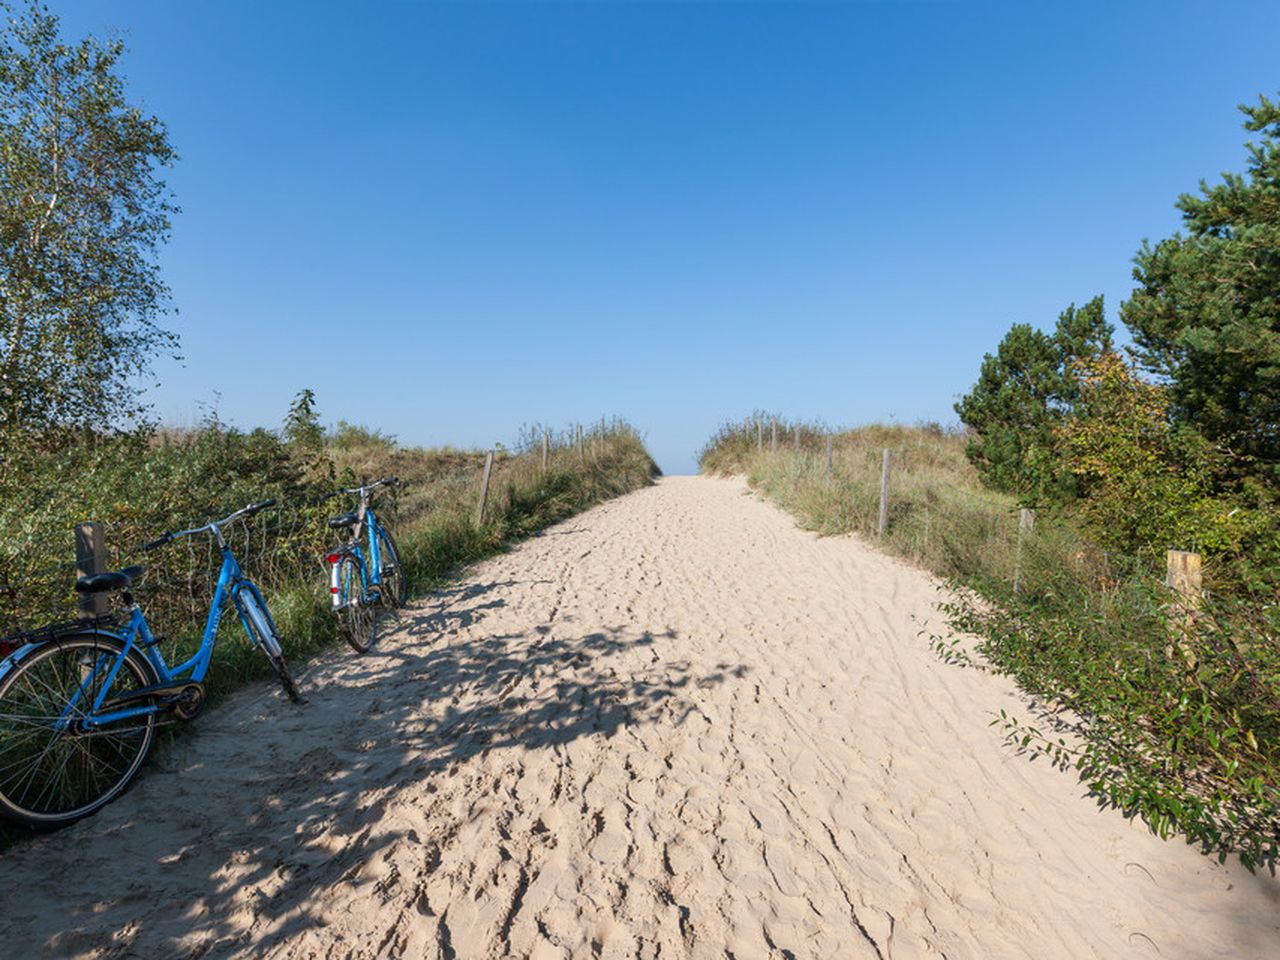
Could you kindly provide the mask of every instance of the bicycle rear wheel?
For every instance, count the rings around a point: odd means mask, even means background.
[[[102,728],[84,728],[83,720],[125,645],[117,638],[86,634],[58,638],[26,654],[0,680],[0,814],[27,827],[52,829],[90,815],[119,796],[133,780],[153,745],[157,715],[134,716]],[[130,649],[110,685],[109,698],[114,699],[157,682],[151,665],[137,649]]]
[[[344,554],[339,562],[338,581],[341,603],[337,611],[339,619],[340,632],[351,647],[359,653],[366,653],[375,643],[380,612],[376,601],[371,601],[366,594],[361,562],[354,554]]]

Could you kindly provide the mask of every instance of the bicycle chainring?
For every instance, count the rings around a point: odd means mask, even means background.
[[[185,686],[176,694],[171,702],[172,713],[180,720],[189,721],[195,718],[201,711],[205,702],[205,691],[202,683],[194,682]]]

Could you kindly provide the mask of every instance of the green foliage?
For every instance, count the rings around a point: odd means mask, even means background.
[[[1252,531],[1266,519],[1231,498],[1215,495],[1215,481],[1225,459],[1192,431],[1180,430],[1170,422],[1168,389],[1143,381],[1134,368],[1112,353],[1079,366],[1081,387],[1074,416],[1060,427],[1058,437],[1066,466],[1077,479],[1082,497],[1079,509],[1095,539],[1108,549],[1152,560],[1171,546],[1213,555],[1240,556]]]
[[[998,346],[996,353],[984,356],[977,384],[954,406],[963,423],[974,432],[966,452],[988,486],[1014,495],[1028,505],[1065,499],[1071,494],[1072,477],[1061,470],[1054,451],[1054,429],[1069,415],[1078,387],[1073,367],[1076,362],[1110,349],[1112,328],[1104,319],[1103,297],[1096,297],[1080,309],[1071,304],[1060,316],[1053,335],[1048,335],[1026,324],[1016,324]]]
[[[353,450],[361,448],[374,449],[387,453],[395,449],[395,438],[378,430],[356,425],[340,420],[325,439],[328,444],[339,450]]]
[[[1248,146],[1249,161],[1246,175],[1227,173],[1219,184],[1201,183],[1200,196],[1183,195],[1177,203],[1188,231],[1151,245],[1145,243],[1135,258],[1134,278],[1140,285],[1121,309],[1121,317],[1133,333],[1144,368],[1170,383],[1175,417],[1235,454],[1230,465],[1234,476],[1265,476],[1271,484],[1280,480],[1280,105],[1261,96],[1257,105],[1240,107],[1246,116],[1245,129],[1262,135]]]
[[[0,265],[0,448],[11,445],[15,433],[43,433],[52,427],[104,426],[137,413],[138,377],[156,354],[174,350],[177,338],[155,325],[169,298],[155,263],[156,248],[166,239],[174,207],[157,170],[176,159],[163,123],[127,102],[118,68],[123,49],[119,42],[100,43],[90,38],[71,45],[59,39],[59,21],[42,5],[35,2],[16,15],[8,5],[0,6]]]
[[[324,445],[325,433],[320,423],[314,393],[311,389],[303,389],[296,396],[290,407],[284,423],[283,433],[287,442],[298,450],[315,453],[320,451]]]
[[[1028,546],[1023,594],[986,587],[997,603],[977,602],[967,593],[945,608],[954,629],[982,637],[976,652],[1052,708],[1033,708],[1029,719],[1002,715],[997,721],[1013,744],[1076,771],[1092,792],[1144,821],[1162,838],[1180,833],[1223,859],[1234,852],[1251,868],[1276,857],[1280,833],[1280,648],[1273,610],[1269,619],[1251,605],[1218,600],[1193,617],[1170,604],[1161,583],[1135,569],[1113,568],[1105,582],[1090,581],[1050,543],[1038,539]],[[946,642],[933,638],[946,656]]]

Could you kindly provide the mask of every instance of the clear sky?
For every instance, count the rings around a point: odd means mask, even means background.
[[[167,323],[182,335],[184,363],[161,362],[150,398],[162,420],[190,424],[216,396],[221,418],[241,426],[276,426],[299,388],[316,390],[322,418],[374,425],[412,444],[512,442],[521,424],[624,415],[642,430],[665,471],[693,472],[695,451],[720,422],[760,409],[832,422],[955,420],[951,404],[973,382],[980,359],[1015,321],[1049,325],[1064,306],[1104,292],[1111,314],[1131,288],[1131,259],[1143,237],[1157,239],[1177,229],[1176,195],[1245,162],[1237,103],[1280,92],[1280,3],[1229,3],[479,4],[52,0],[68,35],[122,33],[130,95],[167,122],[181,160],[167,177],[183,210],[161,260],[180,312]]]

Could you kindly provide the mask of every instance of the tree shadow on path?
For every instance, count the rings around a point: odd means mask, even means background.
[[[458,636],[507,603],[493,591],[510,584],[470,585],[429,609],[410,610],[383,648],[364,658],[327,657],[306,674],[310,705],[296,710],[261,688],[245,691],[197,722],[198,729],[133,790],[97,817],[14,852],[4,940],[17,955],[84,953],[97,956],[220,955],[240,951],[261,953],[263,936],[274,942],[327,922],[330,888],[353,881],[381,851],[407,837],[420,842],[428,865],[439,846],[421,833],[436,829],[429,812],[437,790],[458,790],[470,762],[498,751],[548,751],[587,737],[608,738],[628,727],[659,722],[680,724],[692,709],[691,690],[742,677],[746,668],[728,666],[697,677],[688,663],[670,659],[680,638],[672,631],[656,634],[626,624],[572,635],[566,618],[519,633],[474,637]],[[389,806],[415,814],[417,827],[383,821]],[[501,774],[518,781],[521,763]]]

